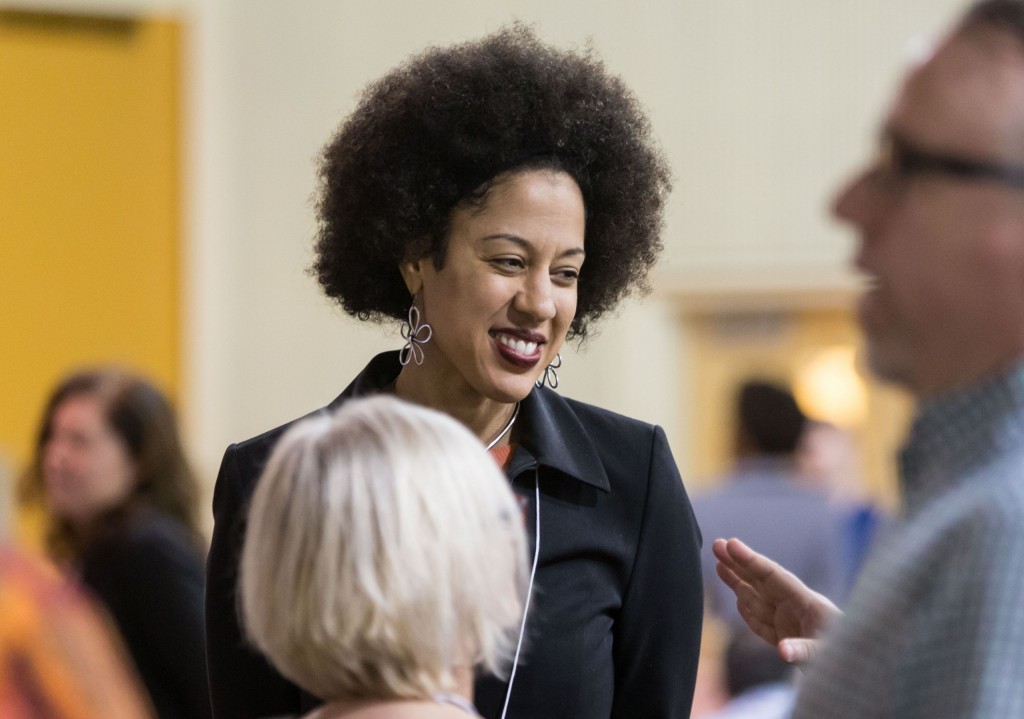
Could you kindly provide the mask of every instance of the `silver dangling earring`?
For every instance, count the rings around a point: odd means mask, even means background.
[[[410,307],[407,321],[403,321],[400,331],[402,336],[407,342],[400,350],[399,359],[401,365],[405,366],[413,359],[417,365],[422,365],[424,358],[424,352],[422,346],[429,342],[432,336],[432,327],[425,322],[421,324],[418,307],[413,303]]]
[[[553,389],[557,388],[559,384],[557,369],[562,366],[562,359],[560,353],[556,353],[556,357],[545,369],[542,375],[535,383],[537,387],[542,387],[546,383]]]

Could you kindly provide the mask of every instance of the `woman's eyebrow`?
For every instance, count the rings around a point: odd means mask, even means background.
[[[529,240],[517,235],[506,233],[497,233],[480,238],[483,241],[508,241],[526,249],[532,249],[532,244]],[[573,247],[560,254],[559,257],[563,257],[581,255],[585,255],[585,251],[583,247]]]

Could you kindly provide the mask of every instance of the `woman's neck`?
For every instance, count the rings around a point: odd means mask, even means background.
[[[443,412],[457,420],[473,432],[485,445],[490,443],[511,420],[517,403],[493,400],[481,395],[464,383],[434,381],[425,367],[409,366],[403,368],[395,382],[395,395],[402,399]],[[497,446],[502,446],[508,443],[510,437],[506,433]]]
[[[470,719],[473,715],[463,708],[454,703],[432,699],[407,700],[385,699],[363,699],[361,700],[342,700],[331,702],[308,714],[302,719],[406,719]],[[475,673],[469,664],[460,664],[451,668],[451,683],[446,683],[447,687],[435,696],[451,696],[465,699],[467,706],[472,706]]]

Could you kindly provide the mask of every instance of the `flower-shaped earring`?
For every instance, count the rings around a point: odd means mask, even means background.
[[[432,327],[426,323],[420,323],[419,311],[414,303],[410,306],[408,320],[403,322],[400,331],[407,343],[400,349],[399,360],[402,367],[408,364],[410,360],[414,360],[417,365],[421,365],[424,360],[424,352],[422,348],[432,337]]]
[[[556,370],[562,366],[562,359],[560,353],[557,353],[555,358],[545,369],[542,375],[535,383],[537,387],[541,387],[546,383],[553,389],[557,388],[559,383],[558,379],[558,375]]]

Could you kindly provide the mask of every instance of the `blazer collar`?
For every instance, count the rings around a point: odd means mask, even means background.
[[[531,459],[566,476],[605,491],[610,491],[610,484],[598,451],[591,439],[590,434],[565,398],[546,387],[533,389],[521,404],[518,439],[520,446],[513,456],[510,472],[513,476],[524,467],[519,466],[522,459]]]
[[[608,476],[588,432],[566,399],[548,388],[535,388],[522,402],[515,433],[519,446],[513,455],[509,471],[510,477],[537,465],[544,466],[560,474],[605,491],[611,491]],[[392,385],[400,371],[397,350],[376,355],[364,369],[328,407],[334,410],[348,399],[377,393]]]

